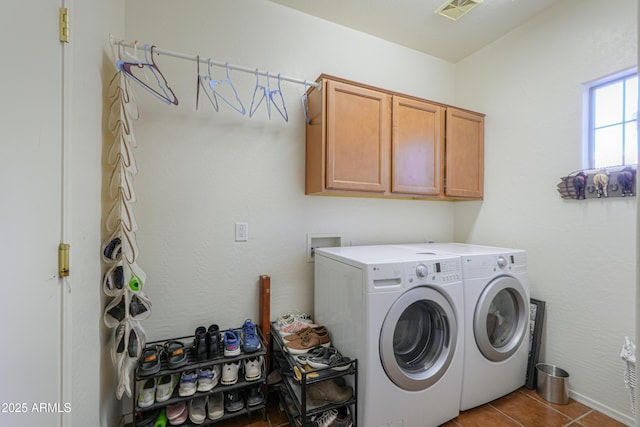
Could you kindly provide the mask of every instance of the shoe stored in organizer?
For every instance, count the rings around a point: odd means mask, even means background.
[[[243,334],[243,339],[242,350],[247,353],[257,352],[261,347],[260,340],[257,333],[255,324],[248,318],[244,323],[242,328]]]
[[[292,341],[285,343],[285,348],[289,353],[294,354],[300,354],[308,352],[311,349],[318,346],[329,347],[331,344],[330,338],[328,332],[318,334],[312,331],[302,336],[297,340]]]
[[[212,367],[202,368],[199,371],[197,389],[197,391],[201,392],[208,391],[214,388],[218,383],[220,376],[220,365],[216,365]]]
[[[188,371],[184,371],[181,375],[179,386],[179,396],[182,397],[190,396],[196,393],[197,385],[197,380],[198,376],[195,370]]]
[[[224,397],[222,392],[212,394],[209,398],[209,401],[207,414],[209,419],[214,420],[221,418],[224,414]]]
[[[337,409],[338,414],[334,420],[328,425],[331,427],[352,427],[353,423],[349,407],[344,406]]]
[[[226,385],[230,385],[235,384],[238,380],[238,372],[240,368],[241,361],[240,360],[233,362],[224,363],[222,367],[221,384]]]
[[[174,374],[172,375],[166,375],[159,378],[156,390],[156,402],[163,402],[169,399],[173,393],[174,390],[179,381],[179,374]]]
[[[246,400],[247,406],[256,406],[261,404],[265,401],[261,389],[262,384],[255,384],[247,389],[247,398]]]
[[[348,401],[353,396],[353,389],[349,386],[340,387],[332,378],[328,380],[319,382],[307,386],[307,396],[309,404],[320,406],[329,403],[340,404]]]
[[[264,364],[264,360],[263,356],[249,358],[244,360],[244,373],[246,381],[254,381],[259,379],[262,375],[262,368]]]
[[[225,412],[235,412],[241,410],[244,406],[244,401],[241,391],[236,390],[225,393]]]
[[[224,356],[226,357],[235,356],[239,355],[241,351],[240,344],[240,337],[235,331],[229,330],[224,332],[223,338],[224,344]]]

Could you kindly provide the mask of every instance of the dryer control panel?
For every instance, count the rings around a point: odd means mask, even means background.
[[[438,260],[423,260],[404,263],[404,271],[408,286],[419,284],[432,283],[445,284],[462,280],[461,263],[459,257],[454,257]]]

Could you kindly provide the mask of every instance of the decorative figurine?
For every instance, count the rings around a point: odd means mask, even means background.
[[[622,191],[621,196],[624,197],[628,195],[633,197],[632,188],[635,177],[636,172],[634,168],[630,167],[626,167],[620,171],[617,178],[618,183],[620,186]]]
[[[587,175],[583,172],[579,172],[573,179],[573,184],[576,194],[575,198],[578,200],[582,199],[586,199],[585,195],[585,191],[587,182]]]
[[[597,173],[593,176],[593,181],[595,188],[596,193],[598,198],[604,197],[608,197],[608,189],[609,175],[606,170],[602,170]]]

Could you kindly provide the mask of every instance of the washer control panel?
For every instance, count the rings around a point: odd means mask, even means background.
[[[450,258],[435,260],[425,260],[406,263],[404,270],[408,285],[430,283],[447,283],[462,280],[462,274],[461,263],[459,257]]]

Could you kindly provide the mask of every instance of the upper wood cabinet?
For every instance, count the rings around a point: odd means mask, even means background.
[[[306,194],[353,195],[416,198],[463,198],[470,199],[482,197],[482,182],[473,184],[466,173],[477,177],[478,169],[477,163],[470,169],[474,153],[467,153],[465,141],[472,128],[455,114],[450,124],[461,129],[450,132],[444,121],[449,119],[449,107],[421,99],[322,75],[318,80],[323,89],[311,89],[308,94],[308,116],[306,147]],[[456,153],[450,160],[447,150],[450,142],[444,136],[455,141]],[[449,173],[455,170],[455,191],[449,192]],[[474,136],[475,153],[482,159],[482,145],[478,146],[478,138]],[[484,116],[475,114],[482,121]],[[457,109],[461,113],[474,114]]]
[[[448,106],[446,116],[446,181],[445,196],[479,199],[483,199],[484,155],[484,116]]]

